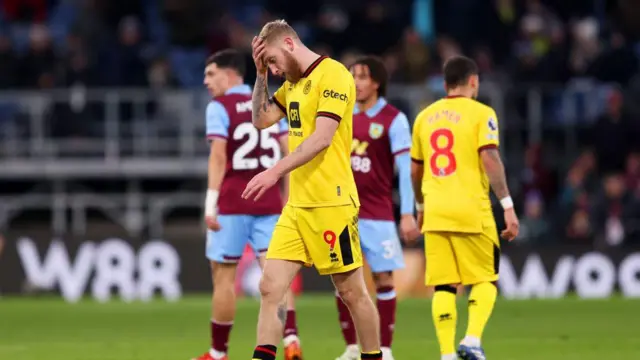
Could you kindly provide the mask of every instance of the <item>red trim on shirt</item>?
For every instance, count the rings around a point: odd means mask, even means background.
[[[403,153],[409,152],[410,149],[408,148],[403,148],[405,149],[401,149],[397,151],[392,154],[394,156],[396,156]]]
[[[327,117],[339,122],[341,121],[341,116],[338,115],[330,112],[322,111],[316,113],[316,118],[319,117]]]
[[[489,144],[482,146],[478,148],[478,152],[480,152],[484,150],[491,149],[496,149],[498,146],[494,144]]]

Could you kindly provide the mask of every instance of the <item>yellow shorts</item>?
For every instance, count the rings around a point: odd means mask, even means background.
[[[499,276],[500,247],[496,227],[485,228],[483,233],[474,234],[451,232],[425,232],[426,285],[430,286],[456,284],[470,285],[483,282],[493,282],[498,280]]]
[[[266,259],[278,259],[303,262],[306,266],[315,265],[318,272],[323,275],[347,272],[362,266],[362,255],[358,230],[358,216],[359,208],[353,204],[340,206],[309,208],[300,208],[286,205],[277,223],[266,255]]]

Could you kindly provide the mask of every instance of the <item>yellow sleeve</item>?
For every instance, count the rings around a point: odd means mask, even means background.
[[[285,88],[286,82],[284,84],[279,87],[273,95],[272,100],[285,115],[286,116],[287,116],[286,105],[286,92]]]
[[[348,78],[343,75],[333,76],[327,73],[323,76],[317,89],[319,94],[318,106],[316,114],[316,117],[324,116],[335,120],[339,122],[348,109],[349,97],[352,93],[351,89],[355,86],[352,78]],[[352,109],[348,111],[353,111]]]
[[[494,110],[490,109],[485,116],[479,119],[478,128],[478,151],[489,148],[497,148],[499,145],[499,130],[498,119]]]
[[[420,124],[422,123],[421,119],[421,115],[418,115],[413,125],[412,136],[412,143],[410,151],[411,159],[415,162],[419,163],[423,163],[424,159],[422,144],[420,133],[421,133],[420,128],[421,128]]]

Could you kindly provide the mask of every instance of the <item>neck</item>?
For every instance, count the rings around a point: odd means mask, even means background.
[[[225,91],[225,93],[231,89],[237,86],[243,85],[244,84],[242,79],[236,79],[229,81],[229,86]]]
[[[315,61],[320,57],[320,55],[312,51],[309,48],[302,46],[298,49],[299,53],[298,57],[298,63],[300,67],[300,73],[303,74],[313,63]]]
[[[453,97],[462,97],[473,98],[473,90],[469,87],[465,86],[463,87],[457,87],[448,91],[446,96]]]
[[[359,111],[362,112],[366,112],[376,104],[378,100],[378,96],[373,96],[369,98],[357,103]]]

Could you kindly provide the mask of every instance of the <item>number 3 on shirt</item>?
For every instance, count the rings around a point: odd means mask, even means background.
[[[432,175],[440,177],[448,176],[452,174],[456,171],[457,165],[455,156],[452,150],[454,143],[454,136],[451,130],[446,128],[436,129],[430,136],[430,143],[433,153],[430,158],[430,167]],[[446,167],[438,167],[438,159],[445,156],[447,164]],[[441,139],[441,138],[445,139],[444,144]]]

